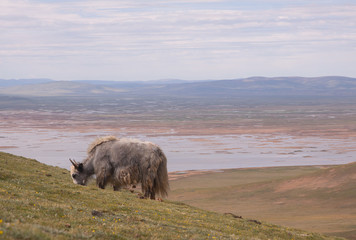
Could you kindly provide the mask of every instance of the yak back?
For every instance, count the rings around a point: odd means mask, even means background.
[[[144,142],[139,140],[133,139],[125,139],[125,138],[114,142],[111,146],[110,151],[110,156],[112,164],[116,167],[135,166],[139,166],[145,168],[149,167],[150,164],[157,165],[159,160],[154,156],[157,150],[161,151],[157,145],[150,142]]]
[[[99,138],[90,145],[88,149],[88,160],[93,158],[94,162],[95,168],[103,163],[109,161],[110,166],[115,168],[120,167],[137,166],[147,168],[151,165],[159,165],[162,159],[158,158],[157,153],[162,151],[157,145],[150,142],[146,142],[135,139],[121,138],[119,139],[113,136],[108,136]]]
[[[90,144],[87,150],[87,154],[89,155],[94,153],[96,148],[102,144],[106,142],[115,141],[116,141],[119,139],[114,136],[104,136],[106,137],[101,137],[96,139],[95,141]]]

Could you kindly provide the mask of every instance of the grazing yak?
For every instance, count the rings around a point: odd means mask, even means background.
[[[81,163],[75,161],[70,159],[72,164],[71,169],[71,176],[75,184],[86,185],[91,176],[96,175],[96,182],[99,187],[104,189],[109,182],[113,185],[114,190],[118,190],[124,186],[140,183],[145,198],[155,199],[156,193],[166,198],[169,187],[167,168],[167,160],[165,155],[161,149],[156,145],[150,142],[144,142],[133,139],[121,139],[111,136],[99,138],[90,145],[87,152],[88,154],[87,158]]]

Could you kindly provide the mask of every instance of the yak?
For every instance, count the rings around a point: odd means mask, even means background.
[[[167,159],[160,147],[155,144],[134,139],[119,139],[113,136],[99,138],[90,145],[87,152],[87,158],[81,163],[69,159],[72,164],[71,169],[71,176],[75,184],[86,185],[88,181],[92,176],[96,175],[96,182],[98,187],[104,189],[108,183],[112,184],[115,191],[129,185],[134,185],[140,183],[145,198],[155,199],[157,193],[162,197],[167,197],[169,188],[167,168]]]

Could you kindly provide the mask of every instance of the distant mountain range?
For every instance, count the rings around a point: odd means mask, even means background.
[[[220,96],[227,97],[252,95],[276,95],[280,96],[297,95],[349,96],[356,96],[356,78],[343,77],[339,76],[329,76],[312,78],[302,77],[254,77],[238,79],[222,80],[188,81],[173,79],[150,81],[133,82],[89,80],[67,81],[56,81],[49,79],[32,79],[4,80],[0,79],[0,95],[26,96],[107,96],[128,95],[138,95],[177,96]]]
[[[54,80],[48,79],[11,79],[3,80],[5,79],[0,79],[0,89],[4,87],[18,86],[25,85],[29,85],[45,83],[52,81]]]

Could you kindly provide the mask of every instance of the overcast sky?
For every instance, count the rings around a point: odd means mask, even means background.
[[[60,80],[94,79],[99,80],[149,80],[173,78],[190,80],[239,78],[253,76],[314,76],[337,75],[356,77],[356,0],[185,0],[100,0],[95,1],[73,0],[0,0],[0,78],[49,78]]]

